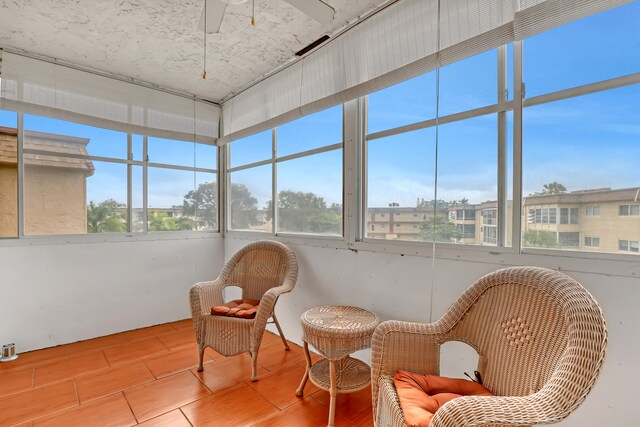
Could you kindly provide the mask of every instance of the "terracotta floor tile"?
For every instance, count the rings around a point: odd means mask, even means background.
[[[73,355],[84,352],[95,351],[112,346],[127,343],[128,341],[124,333],[120,333],[78,342],[67,345],[69,355]]]
[[[0,425],[12,425],[40,417],[50,413],[78,405],[77,395],[73,381],[63,382],[36,388],[31,390],[6,396],[0,399]]]
[[[42,385],[77,376],[78,375],[109,367],[109,365],[102,351],[83,354],[62,359],[52,362],[48,362],[42,365],[38,364],[35,368],[34,382],[36,386]]]
[[[192,346],[196,344],[195,334],[194,334],[193,330],[185,329],[185,330],[169,334],[163,335],[158,338],[164,345],[171,349],[174,349],[179,347]]]
[[[125,396],[131,407],[138,421],[142,422],[212,394],[191,372],[186,371],[153,382],[124,392]]]
[[[258,381],[246,383],[280,409],[287,407],[302,400],[302,398],[295,395],[297,389],[304,374],[305,368],[296,363],[292,363],[275,370],[274,370],[260,377]],[[304,396],[308,396],[320,390],[310,381],[308,381],[304,390]]]
[[[238,385],[195,402],[182,408],[184,414],[195,427],[206,426],[227,427],[225,426],[238,427],[252,425],[269,416],[278,412],[277,408],[245,384]]]
[[[137,425],[140,427],[191,427],[191,425],[187,419],[181,411],[178,409],[165,414],[142,423]]]
[[[13,425],[13,427],[32,427],[33,424],[30,420],[29,422]]]
[[[268,331],[265,331],[263,335],[262,341],[261,345],[269,345],[277,342],[278,344],[279,342],[283,349],[284,345],[279,335],[277,335]]]
[[[27,390],[33,388],[33,367],[21,367],[12,370],[0,371],[0,396],[1,396]]]
[[[262,366],[269,370],[277,369],[291,362],[305,360],[304,353],[302,347],[289,343],[290,350],[285,350],[281,341],[261,345],[258,355],[258,363]]]
[[[251,358],[244,354],[231,357],[217,359],[212,362],[205,365],[203,372],[196,372],[196,369],[190,370],[199,377],[202,381],[211,391],[216,392],[240,383],[251,381]],[[258,375],[259,377],[269,372],[260,366],[258,366]]]
[[[126,337],[129,341],[135,341],[148,338],[154,337],[168,333],[173,333],[177,330],[168,324],[162,324],[149,327],[134,330],[130,331],[124,333]]]
[[[193,320],[190,318],[186,319],[185,319],[169,323],[174,329],[181,331],[179,330],[189,329],[193,330]]]
[[[357,425],[364,424],[368,422],[372,422],[372,404],[371,389],[370,386],[362,390],[352,393],[338,394],[336,402],[336,415],[347,419]],[[328,392],[322,390],[310,396],[328,407],[330,400],[330,396]]]
[[[156,378],[164,377],[177,372],[197,367],[198,359],[198,351],[196,345],[191,345],[193,346],[177,349],[153,358],[147,359],[144,362]],[[206,354],[205,351],[204,363],[210,363],[213,359]]]
[[[94,372],[90,374],[77,377],[76,380],[80,402],[82,403],[114,393],[155,380],[154,376],[142,362],[118,366]]]
[[[15,361],[0,363],[0,372],[16,369],[16,368],[30,366],[38,362],[51,361],[57,359],[66,357],[68,353],[66,346],[58,346],[19,354],[19,358]]]
[[[156,338],[152,338],[107,348],[103,351],[108,361],[112,365],[133,361],[138,359],[151,357],[170,351]]]
[[[320,403],[313,398],[307,397],[299,402],[272,416],[254,425],[253,427],[280,427],[285,426],[308,427],[326,427],[329,413],[328,407]],[[335,427],[350,427],[354,425],[344,418],[335,416]]]
[[[70,410],[66,410],[34,421],[34,427],[67,427],[76,426],[80,427],[85,426],[118,427],[132,426],[136,424],[136,420],[131,411],[127,402],[121,392],[114,395],[99,399],[86,404],[81,405]]]

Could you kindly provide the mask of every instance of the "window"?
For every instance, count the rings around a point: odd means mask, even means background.
[[[263,165],[229,173],[228,198],[229,202],[228,211],[230,219],[229,228],[233,230],[249,230],[265,232],[271,232],[273,215],[271,207],[272,191],[272,165]]]
[[[596,205],[590,205],[592,206],[587,206],[585,209],[585,215],[588,216],[599,216],[600,214],[600,206]]]
[[[560,224],[578,224],[578,208],[560,208]]]
[[[579,247],[580,237],[580,233],[576,232],[558,232],[558,242],[560,247],[575,248]]]
[[[529,209],[528,211],[527,222],[530,224],[556,224],[557,218],[557,208],[537,208],[535,209]]]
[[[569,23],[525,40],[524,49],[525,55],[523,64],[527,86],[527,97],[534,96],[635,73],[640,70],[640,57],[629,52],[640,52],[640,36],[637,31],[637,20],[640,15],[640,1],[625,5]]]
[[[24,114],[24,235],[74,234],[190,230],[217,230],[217,200],[216,147],[183,141],[176,141],[130,134],[66,121]],[[144,183],[145,169],[148,177],[146,189]],[[146,196],[148,205],[142,203]]]
[[[231,163],[229,171],[230,204],[229,211],[229,230],[241,230],[338,236],[342,235],[342,157],[343,111],[340,105],[290,122],[268,131],[231,142],[229,147]],[[277,182],[277,192],[273,194],[273,182]],[[275,213],[277,220],[275,225],[273,220]]]
[[[218,223],[216,159],[217,151],[214,147],[187,141],[170,140],[148,137],[148,230],[152,232],[161,231],[189,231],[194,230],[213,231],[218,230]]]
[[[497,71],[497,50],[493,49],[485,52],[445,66],[440,71],[440,96],[441,100],[439,111],[440,117],[497,103],[496,95],[498,86]],[[492,147],[495,152],[496,146],[495,141]]]
[[[18,146],[17,141],[17,113],[0,110],[0,238],[13,237],[18,237],[18,173],[17,150]]]
[[[272,155],[272,130],[270,129],[235,141],[229,146],[231,147],[229,156],[230,160],[230,167],[234,168],[238,166],[246,165],[265,160],[271,159]]]
[[[436,73],[433,71],[368,95],[367,109],[368,113],[368,134],[435,118],[436,114]]]
[[[457,226],[462,238],[468,239],[472,239],[475,238],[475,224],[458,224]]]
[[[627,240],[619,240],[619,250],[621,251],[638,253],[640,250],[640,243],[639,241]]]
[[[475,220],[475,209],[461,209],[455,211],[455,219],[458,220]]]
[[[391,233],[384,235],[378,234],[365,236],[371,238],[414,240],[429,240],[434,221],[434,200],[433,179],[435,172],[435,136],[434,127],[416,131],[403,133],[368,141],[367,176],[367,210],[369,218],[389,216],[389,221],[394,222],[395,208],[412,209],[411,213],[426,218],[422,221],[419,232],[409,235],[398,236]],[[450,224],[447,219],[447,206],[440,201],[437,205],[438,216],[437,223]],[[454,236],[458,230],[453,226]],[[447,231],[446,236],[450,237],[451,233]],[[445,227],[451,231],[451,227]],[[443,220],[438,219],[442,216]]]
[[[523,247],[564,248],[574,250],[582,249],[605,253],[615,253],[623,249],[615,245],[620,232],[635,240],[640,239],[640,223],[625,218],[633,215],[631,204],[616,201],[635,199],[634,188],[640,187],[640,177],[635,159],[640,158],[640,147],[637,143],[637,136],[629,130],[640,126],[640,116],[634,111],[640,100],[640,85],[624,77],[640,72],[640,60],[635,56],[629,60],[629,52],[640,49],[640,37],[635,24],[640,13],[640,3],[635,2],[558,27],[524,41],[523,71],[526,94],[524,101],[522,132],[522,159],[523,207],[527,213],[527,220],[522,223]],[[536,207],[545,203],[558,205],[558,226],[549,229],[550,234],[541,234],[536,225]],[[557,91],[573,90],[557,97]],[[601,59],[603,54],[607,57],[606,65]],[[558,234],[555,242],[551,233]],[[586,220],[579,220],[580,212]]]
[[[488,245],[493,245],[497,244],[497,228],[495,227],[485,227],[487,226],[483,227],[483,243],[490,244]]]
[[[497,209],[483,209],[482,211],[483,225],[496,225],[497,223]]]
[[[591,247],[596,247],[596,248],[600,246],[600,239],[597,237],[584,237],[584,246]]]
[[[127,194],[128,190],[127,165],[123,159],[127,159],[127,134],[120,132],[54,119],[30,115],[24,115],[24,227],[26,235],[75,234],[117,232],[128,232]],[[114,160],[96,160],[93,156],[107,157]]]
[[[483,244],[482,237],[468,232],[463,240],[463,228],[457,226],[457,221],[476,221],[476,208],[481,202],[496,207],[492,225],[498,225],[498,167],[509,167],[498,164],[499,153],[498,146],[508,149],[509,139],[499,144],[499,129],[507,130],[509,105],[500,113],[470,112],[479,108],[499,104],[498,85],[507,85],[507,81],[499,82],[497,70],[499,51],[494,49],[443,67],[440,71],[439,88],[432,72],[369,95],[367,99],[366,174],[367,219],[393,205],[408,209],[415,218],[424,218],[412,233],[366,234],[368,238],[442,242],[446,243]],[[436,151],[436,132],[434,119],[437,110],[441,117],[450,117],[438,125]],[[436,90],[439,90],[439,106],[436,105]],[[497,227],[492,241],[497,243]]]
[[[626,204],[628,205],[620,205],[619,208],[619,215],[622,216],[640,216],[640,205],[636,204],[637,205],[630,205]]]

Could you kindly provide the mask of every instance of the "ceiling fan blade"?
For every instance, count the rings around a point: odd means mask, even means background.
[[[220,0],[206,0],[206,12],[207,16],[205,18],[205,9],[203,9],[198,26],[199,31],[204,31],[205,26],[204,24],[206,18],[206,27],[207,33],[218,33],[220,29],[224,15],[227,3]]]
[[[331,23],[334,17],[335,11],[331,6],[319,0],[284,0],[308,16],[321,24],[327,24]]]

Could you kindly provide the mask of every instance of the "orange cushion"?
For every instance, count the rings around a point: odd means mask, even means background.
[[[470,395],[490,396],[494,395],[490,391],[478,383],[462,379],[449,378],[432,375],[424,375],[398,370],[394,377],[394,384],[396,388],[407,427],[428,427],[436,411],[447,402],[458,397]]]
[[[240,299],[238,300],[234,300],[223,305],[219,306],[215,306],[211,308],[211,315],[233,317],[248,319],[252,319],[256,316],[259,304],[259,300],[244,300]]]

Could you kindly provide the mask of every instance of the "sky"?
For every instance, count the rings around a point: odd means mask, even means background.
[[[524,109],[523,129],[523,195],[539,191],[546,182],[559,181],[570,191],[601,187],[624,188],[640,185],[638,162],[640,156],[640,84]],[[393,202],[414,207],[417,198],[433,199],[435,192],[435,171],[437,162],[438,198],[446,200],[468,199],[472,203],[497,199],[497,114],[439,126],[436,160],[436,129],[431,128],[369,141],[367,193],[369,207],[386,206]],[[640,2],[636,2],[560,27],[524,41],[524,78],[527,98],[629,74],[640,72]],[[373,133],[412,123],[458,112],[495,104],[497,99],[497,50],[492,50],[440,69],[440,95],[437,109],[435,71],[372,94],[368,98],[368,132]],[[278,163],[278,190],[311,191],[325,198],[328,203],[342,203],[342,149]],[[278,157],[342,142],[342,106],[337,106],[277,127]],[[25,128],[90,138],[89,154],[121,159],[126,158],[127,137],[124,133],[33,116],[25,116]],[[184,195],[200,183],[215,180],[214,174],[149,168],[149,206],[154,207],[181,205]],[[212,168],[216,165],[215,148],[198,144],[149,138],[149,158],[153,162]],[[98,201],[108,198],[126,202],[126,166],[95,161],[96,173],[88,179],[88,199]],[[271,158],[271,134],[270,130],[231,143],[231,168]],[[271,165],[233,172],[230,181],[246,184],[262,208],[271,197]],[[142,205],[140,167],[134,169],[134,208]],[[15,113],[0,111],[0,125],[15,126]],[[142,137],[133,135],[134,159],[142,159]],[[509,95],[513,95],[512,72],[512,49],[508,47]],[[509,167],[511,171],[512,136],[512,116],[509,112]]]

